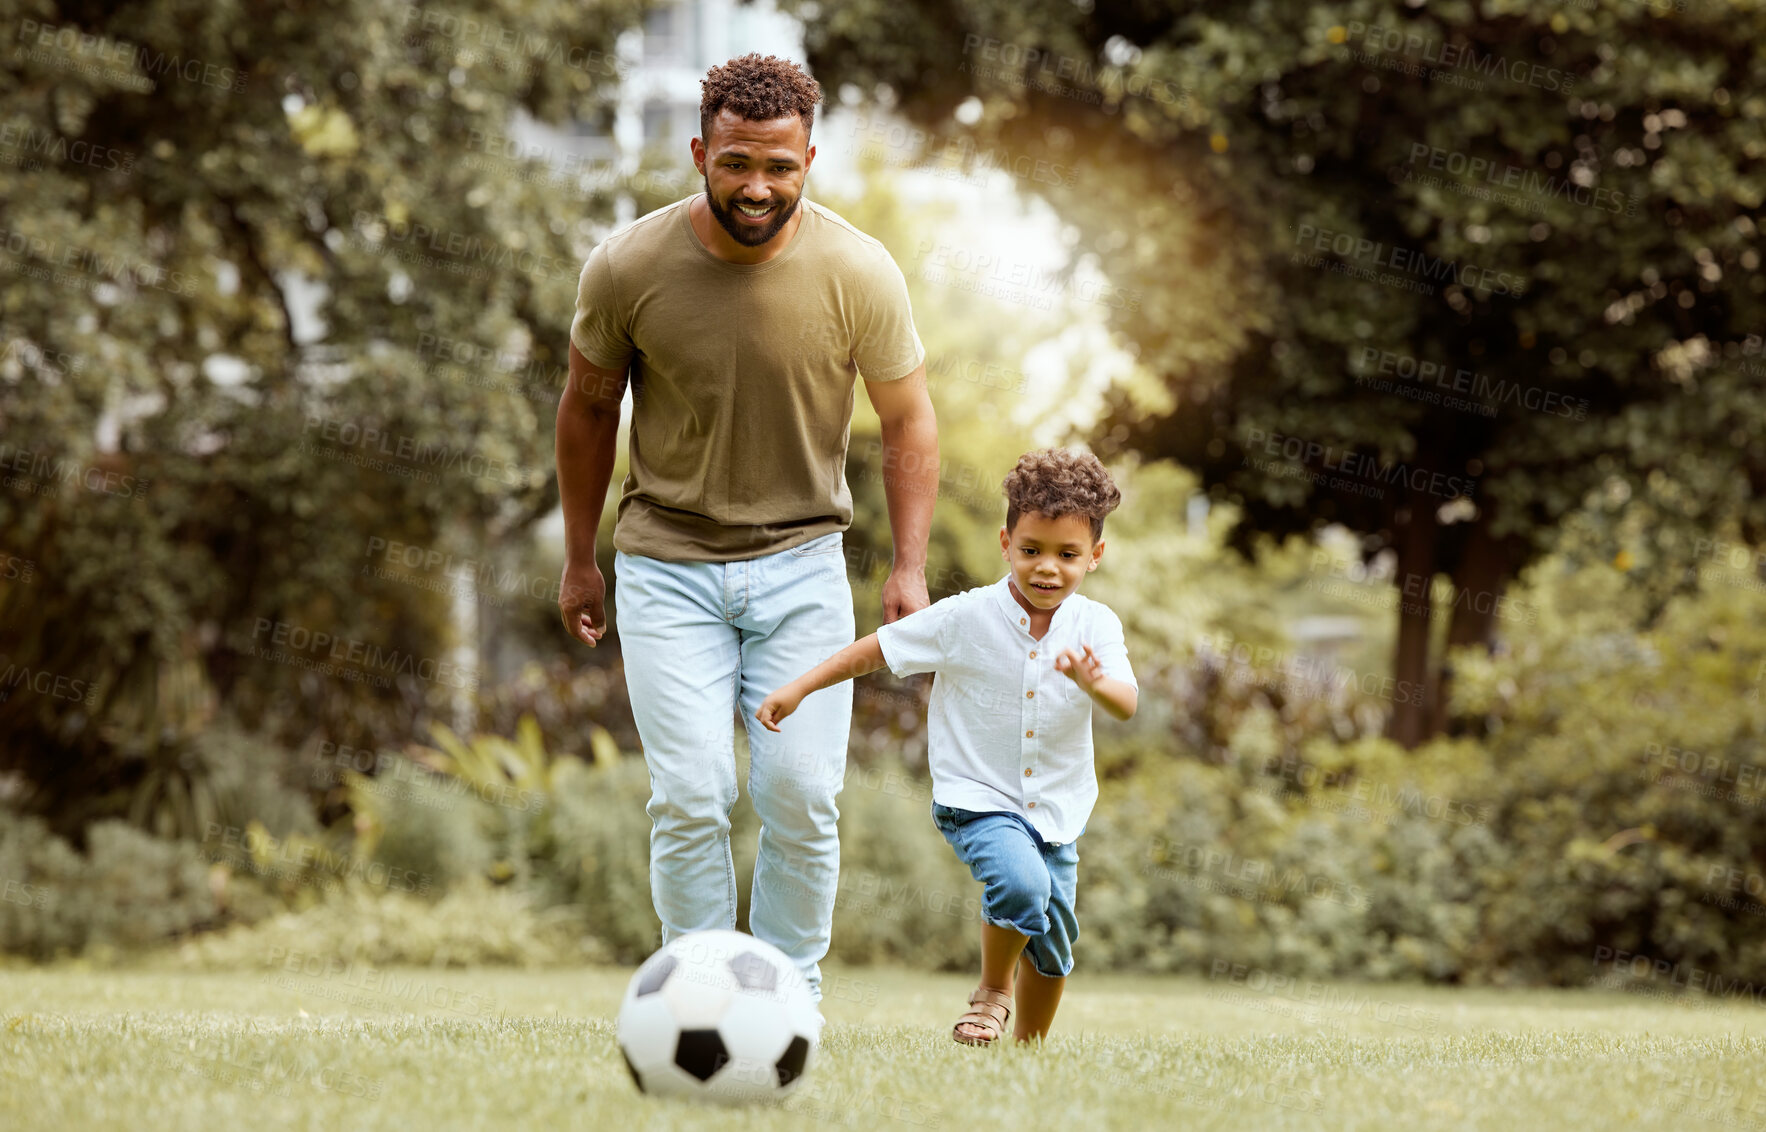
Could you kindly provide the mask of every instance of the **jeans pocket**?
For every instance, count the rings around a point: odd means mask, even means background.
[[[799,558],[838,553],[842,546],[842,532],[835,531],[790,548],[789,553]]]

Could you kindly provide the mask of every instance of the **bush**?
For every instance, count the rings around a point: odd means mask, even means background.
[[[88,955],[102,957],[120,949],[159,943],[218,921],[221,908],[194,843],[163,841],[119,821],[100,821],[87,829],[87,848],[83,854],[50,832],[44,820],[0,809],[0,951],[41,959]]]
[[[609,960],[607,949],[580,931],[567,911],[537,909],[528,893],[469,880],[436,900],[353,882],[328,891],[311,906],[184,942],[174,956],[184,966],[207,968],[251,968],[267,966],[283,955],[300,954],[371,966],[468,967],[486,965],[533,967]]]

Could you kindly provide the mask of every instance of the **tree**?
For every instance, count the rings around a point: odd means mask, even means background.
[[[1431,580],[1442,572],[1453,582],[1449,645],[1490,644],[1507,581],[1550,544],[1559,519],[1611,484],[1676,503],[1672,543],[1690,549],[1698,531],[1732,520],[1760,531],[1766,460],[1753,444],[1764,411],[1745,367],[1757,365],[1765,283],[1754,244],[1766,104],[1755,50],[1766,24],[1761,4],[1409,5],[1346,3],[877,3],[812,8],[808,58],[823,82],[875,92],[914,122],[945,131],[960,110],[980,160],[1058,159],[1084,170],[1074,184],[1033,182],[1134,302],[1111,314],[1153,381],[1117,387],[1092,440],[1105,454],[1130,449],[1194,467],[1210,494],[1241,505],[1240,549],[1258,532],[1296,535],[1336,522],[1362,535],[1367,554],[1394,552],[1401,595],[1393,675],[1434,687],[1431,703],[1398,706],[1390,734],[1413,746],[1442,724],[1445,689],[1430,660]]]
[[[124,6],[38,0],[15,21],[0,93],[0,194],[7,202],[0,285],[0,448],[8,479],[0,498],[0,775],[11,772],[21,801],[71,830],[98,816],[127,813],[166,832],[198,832],[216,803],[202,791],[207,728],[231,719],[283,743],[396,743],[477,683],[450,650],[448,564],[478,561],[555,506],[550,433],[580,263],[613,214],[614,180],[580,168],[565,182],[507,139],[517,107],[540,119],[589,118],[618,84],[613,37],[638,17],[636,0],[450,3],[445,9],[348,0],[273,4],[148,2]]]

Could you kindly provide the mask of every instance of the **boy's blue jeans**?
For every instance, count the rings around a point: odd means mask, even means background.
[[[833,532],[778,553],[735,562],[677,562],[616,553],[614,600],[629,695],[651,781],[651,891],[665,942],[694,931],[737,927],[737,884],[730,846],[730,811],[738,797],[732,713],[740,713],[750,748],[749,792],[761,825],[749,917],[751,934],[780,948],[798,964],[815,999],[821,999],[819,961],[828,951],[839,869],[836,798],[843,781],[853,693],[850,680],[808,695],[775,735],[753,718],[765,696],[854,642],[854,619],[841,532]]]
[[[933,821],[977,880],[983,883],[983,920],[1029,937],[1024,951],[1039,974],[1049,977],[1065,977],[1072,969],[1072,944],[1078,934],[1075,905],[1078,854],[1075,840],[1055,847],[1044,841],[1021,815],[1003,812],[975,812],[932,803]]]

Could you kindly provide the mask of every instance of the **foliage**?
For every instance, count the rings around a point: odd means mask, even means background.
[[[164,943],[218,921],[220,906],[207,870],[189,843],[157,839],[119,820],[96,822],[87,829],[83,853],[52,833],[42,819],[0,807],[0,951],[40,960],[78,956],[98,957]]]
[[[156,798],[147,822],[188,827],[177,795],[198,792],[188,758],[222,705],[283,746],[417,733],[474,681],[429,678],[455,645],[433,569],[410,572],[377,552],[396,544],[479,562],[556,505],[548,427],[580,263],[613,217],[614,184],[534,176],[545,162],[505,158],[504,138],[517,109],[543,120],[595,116],[619,78],[613,39],[639,15],[636,0],[462,1],[445,9],[344,0],[311,11],[226,3],[202,8],[161,0],[120,8],[35,0],[18,8],[18,44],[0,85],[9,161],[0,165],[9,253],[0,264],[0,429],[8,478],[0,503],[6,569],[0,571],[0,655],[45,691],[0,701],[0,771],[22,775],[23,804],[69,831],[98,816],[125,816],[139,788]]]
[[[606,960],[606,948],[575,929],[572,918],[561,909],[540,910],[528,893],[475,880],[459,883],[438,900],[353,882],[326,891],[323,897],[305,908],[284,911],[260,921],[185,940],[174,953],[178,965],[199,969],[272,968],[275,957],[293,954],[324,957],[327,962],[374,967],[399,966],[451,967],[498,966],[531,967]]]
[[[1258,532],[1307,532],[1337,522],[1365,536],[1364,553],[1395,550],[1401,575],[1425,578],[1422,600],[1400,604],[1394,676],[1429,681],[1429,578],[1448,572],[1459,591],[1497,595],[1590,491],[1618,484],[1671,499],[1669,543],[1685,543],[1729,519],[1757,538],[1766,465],[1743,441],[1763,420],[1756,372],[1765,288],[1753,215],[1766,195],[1756,169],[1766,111],[1753,44],[1766,34],[1766,5],[1748,4],[1412,5],[1389,2],[1069,4],[1066,0],[823,4],[805,2],[809,59],[823,81],[875,96],[944,144],[957,137],[981,154],[1079,169],[1081,176],[1024,179],[1072,226],[1074,261],[1094,259],[1134,303],[1111,304],[1111,324],[1136,349],[1142,374],[1119,385],[1092,436],[1101,449],[1175,458],[1198,471],[1209,493],[1239,504],[1241,548]],[[1395,732],[1412,745],[1442,722],[1422,705],[1400,705]],[[1489,642],[1501,625],[1455,605],[1454,643]]]

